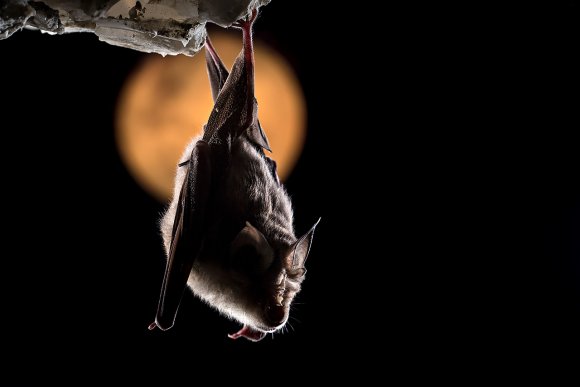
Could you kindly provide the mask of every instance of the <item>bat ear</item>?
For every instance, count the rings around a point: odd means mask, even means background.
[[[287,267],[291,269],[295,269],[304,268],[304,266],[310,250],[314,234],[315,229],[321,219],[320,217],[309,231],[295,242],[291,249],[291,253],[289,254],[287,263]]]
[[[247,221],[245,226],[237,235],[231,245],[230,251],[230,255],[232,259],[231,263],[233,267],[247,271],[258,272],[263,272],[272,264],[274,257],[274,253],[272,248],[263,234]]]

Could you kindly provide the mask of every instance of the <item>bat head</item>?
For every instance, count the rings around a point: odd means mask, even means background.
[[[242,315],[238,315],[235,310],[229,310],[231,316],[245,324],[241,330],[228,336],[235,339],[243,337],[253,341],[259,341],[268,333],[275,332],[284,326],[288,319],[291,305],[296,295],[300,290],[306,272],[305,263],[308,256],[317,222],[308,232],[294,243],[287,247],[277,248],[272,247],[263,234],[248,222],[232,242],[230,252],[230,268],[237,276],[238,281],[244,283],[243,290],[246,299],[254,305],[245,307]],[[239,301],[234,302],[239,305]]]

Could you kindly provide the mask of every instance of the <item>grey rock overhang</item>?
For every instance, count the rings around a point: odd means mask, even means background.
[[[267,4],[272,0],[83,0],[3,0],[0,6],[0,39],[8,38],[14,33],[24,28],[33,29],[52,34],[58,34],[78,32],[91,32],[96,34],[100,40],[111,44],[145,52],[152,52],[164,55],[174,55],[181,54],[192,56],[200,50],[204,43],[206,34],[206,23],[210,22],[226,27],[243,17],[257,7]]]

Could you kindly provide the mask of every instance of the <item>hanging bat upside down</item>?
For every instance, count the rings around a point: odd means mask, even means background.
[[[290,198],[278,179],[275,162],[264,154],[264,149],[271,151],[267,139],[257,118],[257,102],[254,96],[254,68],[252,26],[258,13],[255,9],[248,18],[237,23],[243,34],[243,48],[229,73],[207,37],[206,43],[206,62],[215,105],[204,128],[204,134],[193,139],[186,149],[177,169],[173,199],[161,222],[161,230],[168,259],[155,320],[148,328],[167,330],[172,327],[186,286],[190,287],[194,294],[225,315],[244,325],[238,332],[228,335],[233,339],[244,337],[252,341],[259,341],[267,334],[281,329],[288,320],[291,302],[299,291],[306,272],[305,265],[317,222],[305,235],[297,239],[293,230],[293,216]]]

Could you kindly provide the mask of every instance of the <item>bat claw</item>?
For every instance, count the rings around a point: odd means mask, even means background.
[[[254,8],[250,14],[249,14],[247,19],[241,19],[233,23],[231,27],[236,28],[242,29],[247,28],[252,26],[256,19],[258,14],[258,10],[256,7],[255,10]]]

